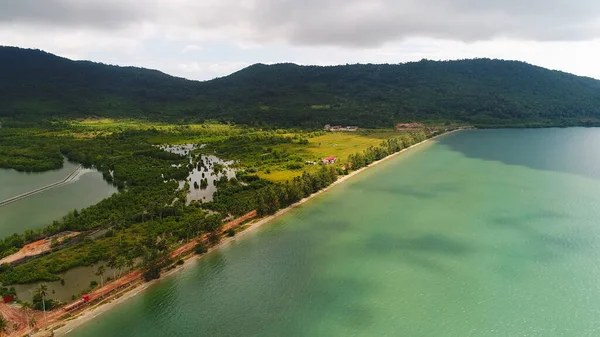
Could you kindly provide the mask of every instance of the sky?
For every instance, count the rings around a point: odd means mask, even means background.
[[[199,80],[206,80],[226,75],[252,64],[290,62],[301,64],[326,65],[364,63],[398,63],[423,59],[445,60],[483,57],[518,60],[545,67],[600,79],[600,1],[596,0],[0,0],[0,45],[40,49],[72,59],[89,60],[118,65],[131,65],[155,69],[177,76]]]

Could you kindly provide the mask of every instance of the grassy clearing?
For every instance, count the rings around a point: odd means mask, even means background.
[[[377,146],[384,140],[398,135],[398,133],[390,131],[391,132],[386,132],[368,133],[364,134],[360,133],[333,133],[309,139],[309,146],[307,149],[308,154],[316,158],[321,159],[328,156],[335,156],[344,162],[350,154],[359,152],[371,146]]]
[[[392,130],[372,131],[367,131],[352,133],[330,133],[315,137],[309,139],[308,145],[295,144],[281,144],[274,147],[277,150],[284,151],[296,156],[300,157],[305,161],[319,161],[324,158],[330,156],[335,156],[339,159],[335,166],[341,166],[345,164],[349,155],[361,152],[371,146],[378,146],[383,141],[392,137],[397,137],[400,133]],[[303,165],[302,169],[288,169],[284,166],[276,166],[261,170],[257,173],[260,177],[271,181],[278,182],[285,181],[301,175],[305,171],[309,173],[316,172],[321,165]]]

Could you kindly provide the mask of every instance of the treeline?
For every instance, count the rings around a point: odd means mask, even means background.
[[[382,159],[386,157],[427,139],[428,137],[423,131],[407,134],[405,134],[399,137],[391,138],[383,142],[378,147],[371,146],[361,153],[351,154],[348,158],[348,168],[357,169],[367,166],[371,163]],[[439,133],[434,133],[429,136],[432,137]]]

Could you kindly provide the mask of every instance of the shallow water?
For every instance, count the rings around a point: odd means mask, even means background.
[[[222,177],[225,176],[229,179],[237,177],[235,170],[229,167],[234,162],[230,161],[225,161],[213,155],[208,156],[201,156],[201,157],[206,166],[198,168],[199,167],[194,168],[188,176],[187,181],[189,185],[189,190],[186,197],[186,203],[188,204],[194,201],[209,202],[213,200],[214,194],[217,190],[216,182]],[[194,183],[195,182],[200,186],[202,179],[206,179],[208,184],[205,188],[195,188]],[[214,167],[216,163],[224,166],[223,171],[215,172]],[[181,181],[179,184],[181,189],[185,187],[185,181]]]
[[[53,220],[58,220],[72,210],[88,207],[117,192],[115,187],[103,180],[101,172],[91,169],[82,169],[78,175],[70,182],[0,207],[0,238],[16,233],[22,233],[28,229],[42,228],[51,224]],[[14,170],[0,169],[0,200],[4,200],[17,195],[37,189],[62,180],[68,176],[77,168],[77,164],[65,162],[64,168],[58,170],[41,173],[28,173],[18,172]]]
[[[119,273],[118,269],[112,269],[105,265],[105,272],[102,278],[96,274],[99,265],[84,267],[77,267],[59,275],[64,281],[64,286],[60,281],[48,282],[43,282],[28,284],[20,284],[10,285],[15,288],[19,300],[23,301],[32,302],[35,291],[41,283],[45,284],[48,289],[48,298],[64,302],[70,302],[73,296],[79,297],[82,292],[86,292],[90,287],[90,282],[95,281],[99,286],[109,278],[113,278],[118,277]],[[125,269],[120,272],[125,273],[129,270]]]
[[[187,181],[188,189],[186,196],[186,204],[196,201],[201,202],[209,202],[213,200],[214,194],[217,190],[216,182],[222,177],[225,176],[229,179],[236,177],[236,171],[230,166],[235,162],[223,160],[213,155],[193,155],[193,151],[205,145],[185,144],[179,145],[170,145],[160,146],[160,148],[168,152],[188,156],[190,160],[190,164],[200,161],[204,164],[201,166],[195,166],[189,174],[186,180],[179,182],[179,188],[184,190]],[[201,180],[206,179],[208,184],[205,188],[201,188]],[[223,166],[222,170],[216,171],[215,164]],[[195,188],[194,182],[198,184],[199,188]]]
[[[74,336],[455,336],[595,336],[600,335],[600,266],[600,150],[595,146],[600,140],[600,129],[561,129],[465,131],[440,138],[372,168],[229,245],[197,261],[193,267],[157,283],[148,290],[70,333]]]

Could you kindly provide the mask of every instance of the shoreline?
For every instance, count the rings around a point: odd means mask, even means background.
[[[249,223],[246,228],[232,237],[228,237],[209,249],[206,254],[198,255],[192,253],[186,256],[182,257],[184,264],[162,274],[161,278],[147,282],[137,283],[110,298],[91,307],[85,309],[72,318],[65,320],[56,321],[34,333],[33,336],[41,335],[56,327],[53,331],[55,336],[64,336],[100,315],[106,312],[122,302],[135,296],[161,280],[173,276],[179,272],[187,269],[195,262],[213,251],[225,248],[233,241],[251,232],[296,208],[336,186],[342,183],[364,171],[374,166],[412,149],[436,139],[456,132],[465,130],[465,128],[459,128],[427,139],[421,142],[417,143],[372,163],[365,167],[359,169],[339,178],[333,183],[321,190],[283,209],[278,210],[275,214],[265,217],[253,220]]]

